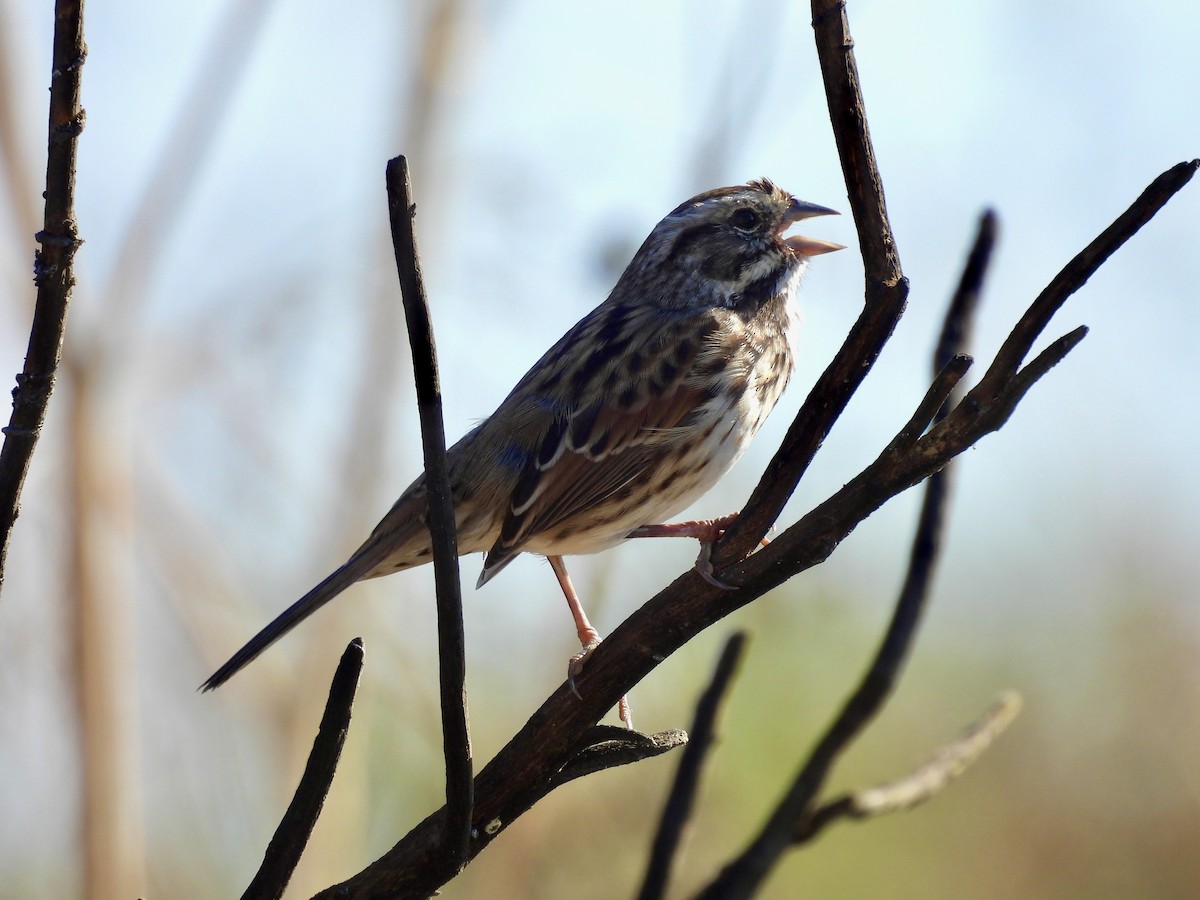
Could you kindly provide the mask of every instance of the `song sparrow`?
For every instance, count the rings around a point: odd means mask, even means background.
[[[487,552],[477,587],[483,585],[523,551],[547,556],[571,607],[583,650],[572,659],[571,676],[600,639],[581,608],[561,556],[602,551],[633,535],[687,534],[711,542],[724,522],[654,525],[686,508],[715,484],[744,451],[785,388],[794,365],[790,336],[797,323],[793,299],[809,257],[841,249],[841,245],[783,232],[796,221],[835,211],[798,200],[766,179],[705,192],[681,204],[652,230],[606,300],[574,326],[529,370],[495,412],[448,450],[460,554]],[[205,691],[219,686],[283,635],[353,583],[430,562],[432,553],[426,522],[426,490],[423,476],[408,488],[352,557],[254,637],[202,686]]]

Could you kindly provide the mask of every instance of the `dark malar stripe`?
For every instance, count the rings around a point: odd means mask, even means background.
[[[780,266],[767,275],[759,278],[746,285],[741,291],[734,295],[732,308],[744,313],[752,313],[777,296],[780,285],[780,281],[786,270],[785,266]]]

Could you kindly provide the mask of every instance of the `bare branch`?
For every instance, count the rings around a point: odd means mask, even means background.
[[[755,839],[700,895],[705,898],[747,898],[756,893],[763,880],[791,845],[799,823],[809,818],[815,801],[837,759],[881,709],[892,692],[915,639],[919,622],[927,601],[939,550],[948,496],[950,469],[948,465],[928,480],[905,579],[887,633],[862,681],[811,753],[793,783]],[[979,291],[993,247],[994,221],[985,215],[958,289],[947,309],[941,337],[933,353],[936,386],[957,361],[965,372],[964,340],[969,333]],[[925,410],[937,394],[931,389],[920,407]],[[906,429],[924,428],[915,416]],[[942,412],[930,409],[925,420]]]
[[[364,651],[361,638],[357,638],[348,645],[342,656],[332,681],[329,695],[319,728],[303,774],[294,796],[268,847],[262,865],[242,896],[243,900],[276,900],[282,896],[310,836],[330,787],[347,733],[363,660]]]
[[[1035,299],[998,352],[992,365],[973,394],[986,395],[993,392],[1017,371],[1036,338],[1042,333],[1053,315],[1069,297],[1079,290],[1110,256],[1135,234],[1192,178],[1200,164],[1200,159],[1177,164],[1157,177],[1122,214],[1064,267]]]
[[[841,818],[864,819],[892,812],[909,809],[928,801],[941,792],[979,758],[1016,718],[1022,706],[1021,696],[1015,692],[1009,691],[1002,694],[982,716],[953,741],[937,749],[929,761],[902,779],[845,795],[820,806],[810,818],[801,822],[793,838],[796,844],[810,842],[827,826]]]
[[[649,734],[637,732],[622,726],[601,725],[594,726],[587,734],[575,754],[547,784],[541,796],[568,782],[586,775],[660,755],[674,748],[688,743],[688,735],[683,731],[675,729]]]
[[[50,95],[48,149],[43,229],[35,237],[41,245],[34,264],[37,295],[24,367],[13,393],[13,408],[0,453],[0,587],[2,591],[6,557],[12,530],[19,512],[20,495],[44,420],[60,363],[68,309],[74,282],[73,259],[81,243],[74,211],[75,177],[78,139],[84,127],[85,115],[80,103],[82,69],[87,54],[83,33],[83,0],[56,0]]]
[[[866,306],[845,344],[814,388],[743,513],[713,553],[723,581],[736,587],[728,592],[709,584],[690,570],[636,610],[595,651],[576,682],[581,698],[563,684],[479,773],[475,781],[475,826],[467,853],[473,858],[552,785],[591,728],[627,691],[696,634],[800,572],[824,561],[857,525],[890,498],[940,471],[949,461],[1002,424],[1029,384],[999,379],[990,395],[972,393],[914,443],[894,441],[870,466],[763,549],[742,560],[776,518],[830,428],[889,337],[904,308],[908,288],[899,267],[868,138],[844,11],[836,0],[816,0],[813,19],[831,113],[867,268]],[[449,877],[438,861],[445,818],[440,810],[429,816],[381,858],[353,878],[322,893],[330,897],[426,897]],[[908,638],[885,641],[875,682],[862,688],[868,696],[886,697]],[[894,633],[911,635],[921,604],[913,601],[898,607]],[[1032,344],[1046,323],[1027,315],[1015,330]],[[842,726],[852,737],[868,704],[850,709]],[[952,360],[934,394],[941,394],[961,364]],[[819,761],[814,770],[826,768],[841,740],[840,734],[828,742],[829,760]],[[801,814],[810,808],[821,774],[804,800],[794,805]],[[1130,234],[1145,220],[1124,219]],[[1177,191],[1187,178],[1176,178],[1170,188]]]
[[[1016,400],[1028,386],[1011,380],[993,401],[975,397],[979,386],[911,447],[889,447],[859,475],[784,531],[765,548],[721,571],[721,579],[737,587],[728,591],[711,586],[691,569],[642,605],[599,645],[576,681],[582,700],[563,684],[527,722],[524,728],[480,771],[475,781],[475,825],[467,855],[474,857],[510,824],[562,769],[582,737],[631,688],[696,634],[797,574],[824,561],[858,524],[892,497],[942,469],[953,458],[1002,424],[1013,409],[1002,404]],[[429,816],[375,863],[345,882],[323,892],[321,896],[344,898],[377,896],[426,897],[446,880],[436,864],[443,818],[440,811]],[[777,456],[759,489],[790,491],[795,484],[787,480],[789,462]],[[1172,182],[1175,191],[1187,180]]]
[[[422,279],[413,226],[415,210],[407,161],[403,155],[389,162],[386,171],[390,221],[413,361],[425,463],[426,490],[429,501],[428,523],[432,542],[438,618],[440,692],[446,773],[447,817],[443,837],[444,858],[448,876],[457,872],[466,863],[473,811],[473,771],[466,701],[465,643],[455,515],[450,487],[436,353],[430,313]]]
[[[842,0],[813,0],[813,25],[830,115],[864,261],[865,307],[837,354],[816,382],[742,512],[712,552],[713,567],[718,571],[749,554],[775,522],[830,430],[871,368],[905,310],[909,285],[902,271],[886,209],[881,179],[870,138],[848,23]]]
[[[703,768],[716,736],[716,723],[734,677],[739,669],[747,639],[746,632],[735,632],[726,642],[711,680],[697,705],[690,740],[680,762],[670,795],[664,807],[638,900],[656,900],[664,895],[684,830],[691,816]]]

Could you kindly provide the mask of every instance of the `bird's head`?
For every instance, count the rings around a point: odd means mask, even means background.
[[[786,235],[787,230],[802,219],[837,214],[835,210],[799,200],[765,178],[737,186],[718,188],[695,196],[677,207],[656,226],[631,262],[625,276],[641,281],[655,272],[653,289],[646,283],[641,291],[660,305],[677,308],[704,305],[738,306],[749,298],[768,298],[793,289],[810,257],[844,248],[839,244],[800,235]]]

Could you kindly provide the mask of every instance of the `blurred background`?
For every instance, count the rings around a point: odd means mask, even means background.
[[[355,587],[214,695],[195,687],[262,625],[345,558],[420,469],[419,435],[386,219],[384,162],[404,152],[414,168],[418,231],[441,357],[449,437],[487,415],[540,353],[604,296],[635,248],[663,214],[697,191],[767,175],[803,199],[847,210],[805,4],[758,2],[559,4],[521,0],[158,3],[116,0],[89,6],[77,207],[83,245],[62,373],[24,495],[0,611],[0,897],[228,897],[246,886],[299,776],[337,658],[351,637],[364,636],[367,664],[340,773],[289,896],[302,897],[360,870],[441,802],[432,575],[423,569]],[[1195,284],[1200,185],[1190,185],[1067,305],[1047,338],[1086,322],[1091,335],[1027,397],[1009,424],[962,457],[942,569],[915,656],[894,700],[833,776],[835,791],[903,775],[1011,686],[1026,697],[1025,713],[980,763],[933,803],[914,812],[834,829],[774,873],[765,897],[1192,897],[1200,880],[1200,414],[1200,311]],[[1166,167],[1200,154],[1200,12],[1181,4],[982,2],[850,3],[870,122],[912,299],[905,319],[782,517],[785,526],[860,470],[908,417],[928,381],[928,355],[980,211],[997,209],[1003,230],[976,337],[982,365],[1038,290]],[[910,491],[870,519],[823,565],[719,624],[662,665],[631,696],[640,729],[686,728],[725,635],[739,627],[753,635],[674,891],[685,897],[746,842],[866,663],[902,578],[918,496]],[[638,883],[677,754],[571,783],[514,825],[443,893],[452,898],[628,897]],[[476,759],[484,764],[560,682],[577,639],[546,563],[524,557],[466,603],[470,706]],[[52,3],[0,0],[0,371],[20,371],[34,295],[29,270],[41,213]],[[691,512],[708,517],[740,508],[807,391],[861,309],[861,267],[854,250],[816,260],[803,288],[802,354],[791,391],[738,468]],[[635,543],[570,563],[594,621],[604,633],[694,561],[694,542]],[[849,217],[811,222],[807,233],[853,245]],[[463,580],[472,585],[481,560],[463,559]]]

